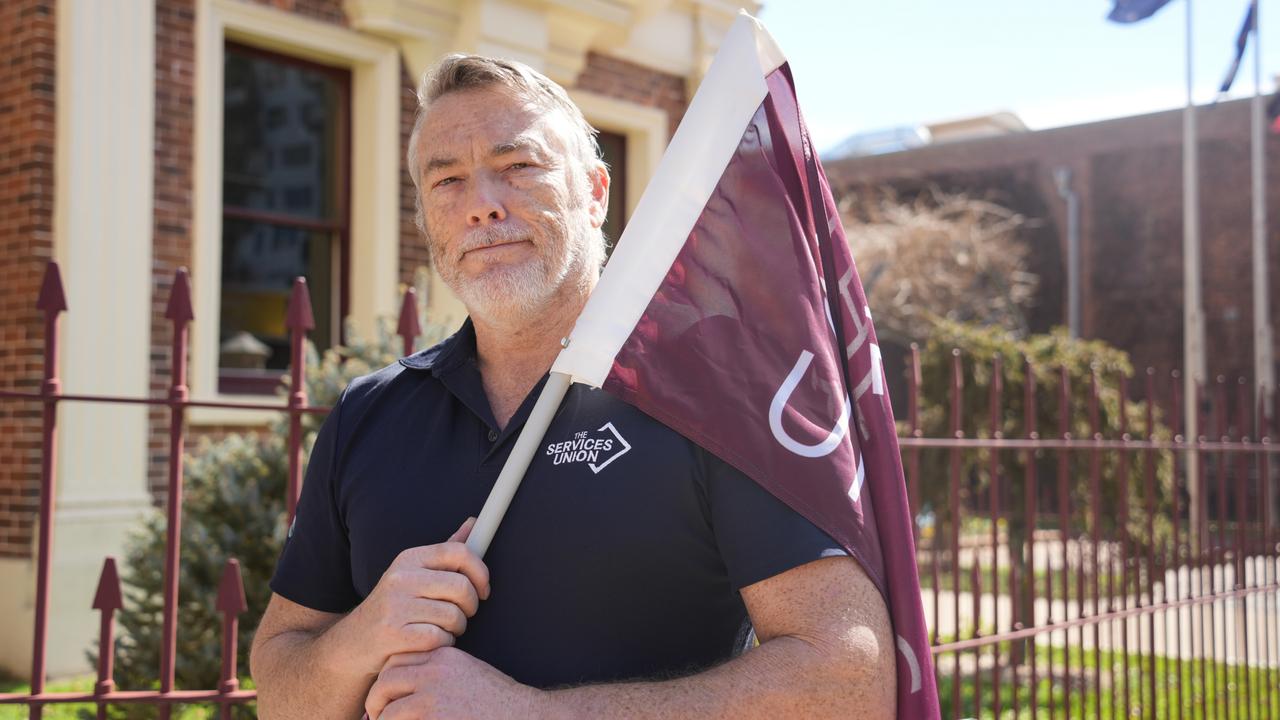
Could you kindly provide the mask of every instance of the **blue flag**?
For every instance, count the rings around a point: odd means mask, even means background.
[[[1119,23],[1133,23],[1146,19],[1168,4],[1171,0],[1114,0],[1114,7],[1108,16],[1108,20]]]
[[[1236,39],[1236,49],[1234,58],[1228,70],[1220,87],[1219,93],[1227,93],[1233,83],[1242,60],[1250,35],[1256,30],[1256,19],[1257,1],[1253,0],[1250,4],[1243,24]]]

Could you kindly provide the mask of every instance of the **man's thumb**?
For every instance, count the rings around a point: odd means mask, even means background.
[[[460,527],[458,530],[449,537],[448,542],[465,542],[468,538],[470,533],[476,522],[477,517],[469,517]]]

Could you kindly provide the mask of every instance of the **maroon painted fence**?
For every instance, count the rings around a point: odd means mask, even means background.
[[[926,438],[920,422],[920,357],[913,350],[907,433],[901,439],[916,529],[924,600],[946,717],[1091,717],[1280,718],[1280,619],[1276,618],[1279,534],[1274,521],[1277,467],[1275,419],[1254,411],[1249,388],[1237,382],[1236,418],[1227,417],[1228,385],[1222,378],[1211,388],[1196,438],[1184,438],[1177,375],[1160,384],[1150,371],[1145,377],[1145,435],[1130,435],[1125,424],[1128,387],[1119,377],[1120,429],[1110,437],[1099,429],[1099,377],[1091,377],[1088,404],[1089,437],[1073,437],[1067,370],[1027,366],[1021,396],[1023,419],[1018,437],[1007,436],[1007,397],[998,357],[989,369],[989,427],[965,428],[962,411],[964,379],[977,371],[956,351],[950,366],[949,433]],[[34,645],[30,693],[0,694],[0,704],[26,705],[35,719],[52,703],[96,703],[102,719],[109,704],[152,703],[166,718],[175,703],[214,703],[227,718],[233,705],[251,701],[256,693],[237,686],[236,618],[247,609],[237,560],[227,561],[216,606],[223,615],[223,678],[215,690],[174,689],[185,413],[191,407],[270,409],[289,414],[289,473],[287,508],[292,515],[302,480],[302,415],[329,410],[309,405],[302,380],[303,339],[313,324],[305,282],[296,280],[286,320],[292,339],[291,392],[284,404],[193,402],[186,386],[187,326],[193,318],[186,270],[177,272],[166,315],[173,324],[173,375],[168,399],[63,394],[58,379],[57,322],[67,308],[56,263],[49,264],[37,305],[45,316],[45,377],[39,393],[0,391],[0,400],[36,400],[44,406]],[[162,643],[158,690],[120,690],[113,683],[113,615],[123,604],[115,559],[106,558],[92,607],[102,612],[97,683],[91,693],[47,693],[45,667],[56,471],[57,409],[62,402],[130,403],[169,407],[171,415]],[[1049,401],[1036,378],[1057,372],[1058,428],[1037,428],[1037,408]],[[398,330],[408,354],[420,330],[411,289],[404,298]],[[1155,433],[1157,407],[1169,432]]]
[[[1096,369],[1088,379],[1086,436],[1079,436],[1067,369],[1023,366],[1025,386],[1007,391],[1021,394],[1022,416],[1017,437],[1011,435],[1000,357],[980,369],[952,350],[948,399],[950,437],[923,437],[919,411],[920,356],[913,348],[909,378],[909,434],[901,439],[913,510],[917,510],[919,565],[945,717],[1116,718],[1280,718],[1280,623],[1277,619],[1277,562],[1275,421],[1242,378],[1197,391],[1198,437],[1186,438],[1178,373],[1161,381],[1148,368],[1141,393],[1131,394],[1126,377],[1114,378],[1115,423],[1109,435],[1100,426],[1100,379]],[[986,427],[963,427],[964,378],[980,375],[988,393]],[[1047,402],[1057,407],[1057,427],[1037,427],[1037,409]],[[1144,405],[1139,434],[1130,434],[1128,408],[1136,395]],[[926,491],[921,455],[933,453],[934,467],[946,467]],[[1051,372],[1057,392],[1048,392],[1036,379]]]

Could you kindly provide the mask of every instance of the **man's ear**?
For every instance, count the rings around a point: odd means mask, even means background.
[[[597,229],[603,226],[606,219],[611,181],[607,168],[603,162],[597,161],[586,167],[590,187],[589,210],[592,227]]]

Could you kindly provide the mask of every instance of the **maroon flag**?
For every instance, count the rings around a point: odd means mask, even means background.
[[[918,579],[910,513],[895,428],[870,313],[826,178],[809,142],[785,59],[763,27],[744,13],[733,26],[563,352],[552,369],[617,395],[730,463],[828,533],[861,563],[884,597],[897,639],[898,718],[937,718],[939,710]]]

